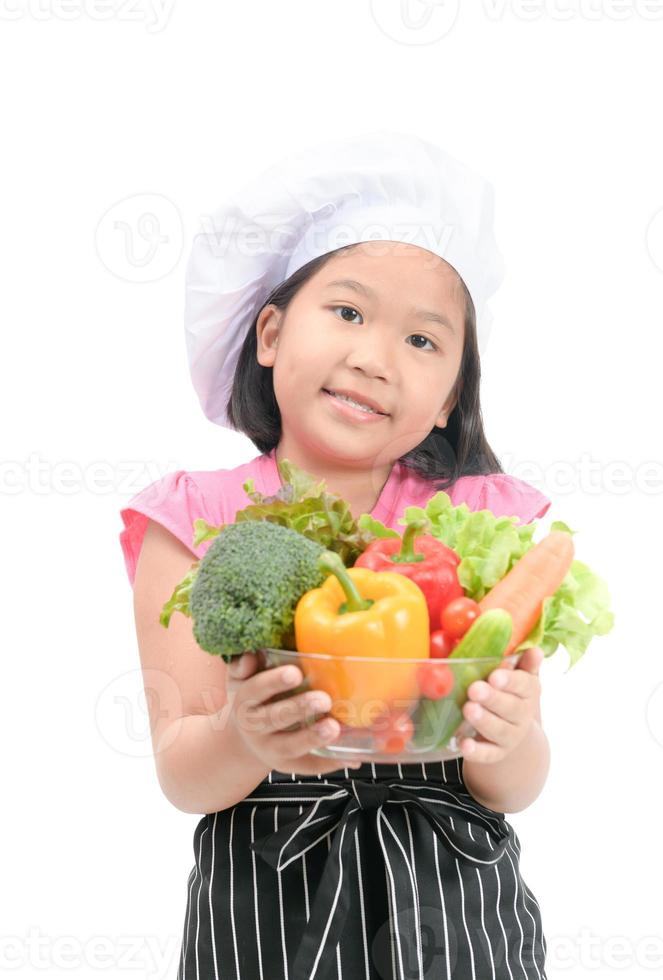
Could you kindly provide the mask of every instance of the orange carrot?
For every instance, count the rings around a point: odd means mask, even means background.
[[[542,612],[542,604],[544,599],[554,594],[569,570],[574,556],[574,546],[570,535],[562,531],[552,531],[519,559],[501,581],[496,584],[479,603],[481,612],[496,608],[504,609],[512,616],[513,629],[510,641],[503,654],[505,658],[527,637],[537,622]]]

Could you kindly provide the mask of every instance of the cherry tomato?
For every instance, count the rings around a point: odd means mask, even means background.
[[[478,617],[481,611],[478,603],[470,598],[464,596],[453,600],[442,611],[440,619],[441,627],[454,638],[461,638]]]
[[[380,751],[392,754],[397,754],[402,752],[414,733],[414,725],[409,715],[404,711],[397,710],[382,719],[376,739]]]
[[[448,657],[455,644],[456,640],[443,630],[436,630],[430,634],[430,641],[429,654],[430,658],[444,658]]]
[[[421,693],[425,697],[432,700],[437,700],[447,696],[454,687],[454,677],[452,669],[447,664],[435,661],[420,665],[417,674],[417,679]]]

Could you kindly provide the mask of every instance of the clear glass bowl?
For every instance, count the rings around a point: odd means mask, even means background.
[[[435,762],[462,756],[458,745],[463,737],[477,735],[476,729],[462,715],[462,707],[467,699],[467,689],[474,680],[483,679],[500,666],[513,668],[520,656],[473,658],[427,658],[423,659],[349,656],[337,656],[321,653],[308,653],[276,648],[262,648],[256,651],[259,670],[294,664],[300,668],[304,678],[300,685],[272,698],[272,702],[290,697],[308,690],[323,690],[331,696],[332,706],[327,714],[339,721],[340,733],[336,741],[312,750],[315,754],[328,758],[342,759],[375,762]],[[319,714],[308,719],[307,724],[313,724],[324,716]],[[301,727],[298,722],[283,730],[290,731]],[[429,696],[422,694],[422,686]]]

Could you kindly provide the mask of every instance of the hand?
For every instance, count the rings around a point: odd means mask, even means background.
[[[522,652],[515,668],[507,664],[491,672],[487,679],[474,681],[468,688],[468,700],[463,707],[463,715],[478,732],[478,737],[461,738],[460,747],[463,757],[474,762],[499,762],[519,745],[526,736],[533,721],[539,718],[540,691],[539,668],[544,656],[540,647],[530,647]]]
[[[271,770],[307,775],[322,775],[346,767],[355,768],[359,767],[340,759],[326,759],[311,753],[311,749],[335,741],[341,728],[334,718],[326,719],[332,730],[325,736],[320,733],[320,722],[291,731],[284,731],[294,724],[308,721],[314,716],[327,713],[331,707],[331,700],[328,694],[320,690],[309,691],[268,703],[270,699],[300,685],[303,679],[301,670],[296,666],[277,667],[259,671],[256,653],[248,652],[239,657],[235,657],[228,666],[226,684],[232,703],[230,718],[235,725],[249,751]],[[295,670],[295,676],[290,680],[285,680],[286,670]]]

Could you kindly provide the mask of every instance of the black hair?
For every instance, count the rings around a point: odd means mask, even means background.
[[[464,342],[460,368],[454,386],[456,401],[445,428],[435,427],[422,442],[399,458],[400,462],[434,483],[435,490],[446,490],[461,476],[504,472],[498,459],[486,440],[480,404],[480,384],[481,370],[476,329],[476,315],[473,301],[463,280],[458,278],[465,299]],[[257,359],[257,327],[258,311],[241,349],[226,410],[231,425],[248,436],[261,453],[268,453],[278,445],[281,437],[281,417],[273,386],[273,369],[260,364]],[[283,312],[299,290],[333,256],[357,246],[349,245],[326,253],[310,261],[273,289],[260,308],[272,304]]]

